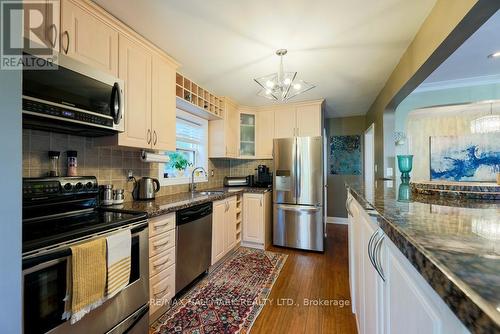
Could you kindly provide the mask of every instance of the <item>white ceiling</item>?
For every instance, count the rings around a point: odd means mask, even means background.
[[[182,63],[179,71],[215,94],[231,97],[241,104],[254,106],[270,103],[265,99],[256,95],[258,88],[252,79],[277,71],[279,60],[274,54],[276,49],[287,48],[289,52],[285,59],[285,70],[299,71],[297,77],[317,85],[314,89],[291,100],[296,101],[321,98],[326,99],[328,117],[338,117],[365,114],[436,1],[434,0],[315,0],[276,0],[272,1],[214,0],[96,0],[96,2]]]
[[[488,58],[489,55],[500,51],[500,11],[498,11],[485,23],[468,39],[444,62],[427,78],[419,88],[432,87],[439,88],[439,86],[447,87],[455,83],[460,85],[500,82],[500,58]]]

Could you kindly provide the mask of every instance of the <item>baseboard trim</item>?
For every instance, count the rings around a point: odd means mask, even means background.
[[[340,217],[327,217],[327,223],[333,224],[337,224],[346,225],[348,224],[348,218]]]

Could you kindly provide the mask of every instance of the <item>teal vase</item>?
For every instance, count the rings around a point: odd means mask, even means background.
[[[410,177],[410,173],[412,169],[413,155],[399,155],[397,156],[398,162],[398,167],[401,173],[401,180],[405,182],[405,181],[409,181]]]

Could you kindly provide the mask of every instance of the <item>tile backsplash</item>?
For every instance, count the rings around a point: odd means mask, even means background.
[[[100,147],[95,144],[93,138],[83,137],[35,130],[23,129],[23,177],[39,177],[46,176],[50,167],[48,156],[48,150],[60,151],[59,168],[60,175],[66,175],[67,171],[66,164],[66,151],[75,149],[78,153],[78,175],[96,176],[99,184],[112,184],[116,188],[125,188],[125,200],[131,200],[131,193],[133,186],[133,182],[127,181],[128,170],[132,170],[136,178],[147,176],[158,178],[158,169],[161,164],[153,163],[145,163],[140,160],[140,149],[130,149],[118,147]],[[259,164],[264,164],[272,168],[272,160],[243,160],[209,159],[208,168],[209,177],[208,182],[199,183],[197,188],[202,189],[214,188],[222,186],[224,176],[243,176],[251,174],[255,174],[255,170]],[[188,184],[183,185],[163,186],[157,196],[166,195],[189,191]]]

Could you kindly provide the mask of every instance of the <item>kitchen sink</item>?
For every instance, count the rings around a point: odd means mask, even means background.
[[[200,192],[195,192],[195,196],[204,196],[217,195],[221,195],[225,193],[224,191],[198,191]]]

